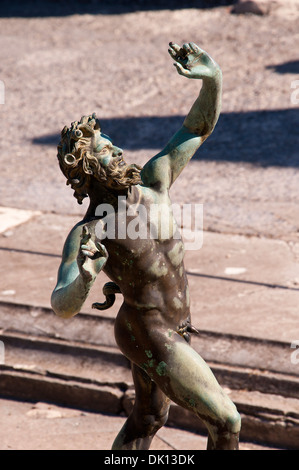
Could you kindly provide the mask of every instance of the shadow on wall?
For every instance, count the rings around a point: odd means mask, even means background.
[[[138,0],[115,0],[111,1],[103,0],[48,0],[44,1],[34,0],[17,0],[13,1],[2,0],[0,6],[0,17],[36,17],[59,16],[66,16],[76,14],[113,14],[130,13],[136,11],[165,10],[163,9],[172,10],[186,8],[211,8],[226,5],[236,4],[236,0]]]
[[[270,166],[293,167],[299,167],[299,154],[298,150],[299,144],[298,132],[299,124],[299,108],[280,110],[222,113],[213,134],[209,138],[193,158],[208,161],[246,162],[264,167]],[[156,151],[161,150],[169,139],[182,125],[185,116],[168,116],[160,117],[155,116],[151,117],[136,117],[100,119],[102,131],[111,137],[115,144],[125,150],[131,150],[150,149]],[[57,145],[60,139],[60,133],[40,136],[33,139],[33,144],[46,145]],[[73,118],[80,119],[81,115]]]

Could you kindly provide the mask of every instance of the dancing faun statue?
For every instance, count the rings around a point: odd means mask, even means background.
[[[122,353],[131,361],[135,392],[135,402],[132,411],[114,442],[113,449],[148,449],[157,430],[166,423],[171,400],[194,413],[205,423],[208,431],[208,449],[238,449],[240,417],[235,406],[220,386],[207,364],[191,346],[190,337],[198,332],[191,323],[187,275],[184,268],[184,245],[174,220],[169,195],[170,188],[194,154],[212,132],[218,120],[221,104],[222,73],[216,62],[193,42],[180,46],[170,42],[169,53],[179,74],[190,79],[202,79],[200,92],[179,130],[169,141],[163,150],[149,160],[143,167],[126,163],[121,149],[115,146],[110,138],[102,132],[95,114],[83,117],[62,130],[58,153],[59,165],[80,204],[85,197],[89,197],[89,206],[85,216],[71,231],[66,240],[56,286],[51,299],[53,310],[61,317],[68,318],[78,314],[98,274],[101,270],[112,280],[102,288],[107,300],[92,306],[102,310],[112,305],[117,293],[121,293],[123,301],[115,321],[115,339]],[[138,219],[139,224],[144,220],[145,237],[129,236],[128,227],[140,213],[151,215]],[[162,226],[166,223],[168,228],[166,237]],[[164,206],[162,211],[150,209]]]

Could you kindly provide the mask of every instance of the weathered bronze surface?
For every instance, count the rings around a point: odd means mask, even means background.
[[[102,288],[107,301],[92,306],[102,310],[111,306],[117,292],[122,294],[123,302],[115,322],[115,337],[120,350],[131,362],[136,394],[133,410],[114,442],[113,449],[148,449],[155,433],[167,420],[170,400],[193,412],[206,424],[208,431],[208,449],[237,449],[240,426],[240,417],[235,406],[221,388],[209,367],[190,345],[190,336],[198,331],[191,325],[187,276],[184,267],[184,247],[173,217],[169,189],[196,151],[212,132],[218,120],[221,104],[222,73],[215,61],[194,43],[185,44],[181,47],[170,42],[169,53],[179,74],[190,79],[202,79],[201,90],[182,126],[162,151],[149,160],[143,168],[125,163],[121,150],[113,144],[110,138],[101,132],[100,124],[95,115],[85,116],[62,130],[58,153],[59,165],[80,204],[86,196],[91,200],[85,217],[71,231],[65,243],[57,283],[52,295],[52,306],[57,315],[68,318],[79,312],[99,272],[103,270],[111,280]],[[137,224],[140,232],[142,223],[143,236],[135,237]],[[152,211],[153,206],[164,211]]]

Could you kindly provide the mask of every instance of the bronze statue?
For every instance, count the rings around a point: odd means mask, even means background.
[[[123,302],[115,322],[115,337],[120,350],[131,362],[136,394],[133,410],[114,442],[113,449],[149,449],[153,436],[167,422],[170,400],[195,413],[206,425],[208,432],[208,449],[237,449],[240,426],[240,417],[235,406],[219,385],[209,367],[190,345],[190,335],[197,331],[190,323],[188,284],[183,262],[184,246],[177,232],[171,209],[169,189],[196,151],[212,132],[218,120],[221,104],[222,73],[215,61],[194,43],[185,44],[181,47],[170,42],[169,52],[180,75],[193,79],[202,79],[202,88],[181,128],[171,139],[163,150],[148,161],[143,168],[125,163],[121,150],[113,144],[110,138],[101,132],[100,125],[95,115],[85,116],[62,130],[58,153],[59,165],[80,204],[85,196],[91,200],[85,217],[71,231],[65,243],[57,283],[52,295],[52,306],[57,315],[68,318],[79,312],[99,272],[103,270],[112,281],[103,286],[107,302],[93,304],[95,308],[104,309],[113,304],[115,293],[122,293]],[[156,237],[131,237],[123,235],[141,207],[150,213],[151,227],[156,227]],[[159,212],[149,212],[152,205],[168,207],[169,235],[165,238],[162,233],[160,222],[165,220]],[[119,199],[129,215],[119,221]],[[107,237],[109,220],[115,223],[114,229]],[[104,205],[106,212],[99,210]],[[149,223],[144,225],[149,231]]]

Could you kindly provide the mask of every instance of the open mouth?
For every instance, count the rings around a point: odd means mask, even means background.
[[[126,163],[123,158],[124,157],[120,156],[115,159],[115,163],[116,163],[118,167],[122,167],[126,165]]]

